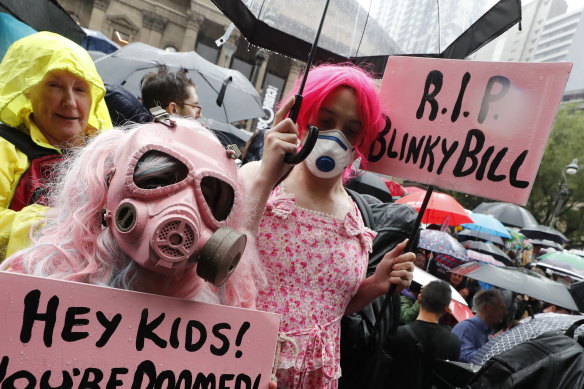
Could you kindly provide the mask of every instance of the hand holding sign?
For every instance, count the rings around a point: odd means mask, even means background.
[[[571,67],[570,63],[499,63],[402,57],[392,57],[388,63],[380,93],[384,109],[389,117],[387,125],[371,149],[368,168],[373,171],[490,198],[522,204],[526,203],[545,148],[555,114]]]

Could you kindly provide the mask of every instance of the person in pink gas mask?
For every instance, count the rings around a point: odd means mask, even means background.
[[[251,308],[255,308],[256,281],[263,279],[253,242],[243,225],[245,218],[243,195],[235,164],[230,154],[211,133],[195,121],[183,120],[141,125],[127,130],[119,128],[101,134],[70,158],[51,198],[51,206],[42,225],[34,234],[34,245],[13,255],[2,264],[3,270],[195,300]]]

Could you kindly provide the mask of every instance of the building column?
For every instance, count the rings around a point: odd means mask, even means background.
[[[293,86],[302,70],[305,68],[305,63],[292,59],[289,74],[284,87],[283,96],[287,95],[292,91]]]
[[[149,31],[148,37],[142,37],[148,44],[154,47],[159,47],[161,42],[162,33],[168,22],[168,19],[158,15],[157,13],[153,12],[143,11],[143,27]]]
[[[254,86],[259,92],[262,88],[269,60],[270,53],[260,49],[256,55],[256,67],[259,61],[258,54],[262,56],[263,60],[259,63],[260,67],[257,71],[257,75],[255,75],[255,82]],[[254,68],[254,72],[256,71]]]
[[[94,6],[89,21],[88,28],[96,30],[101,31],[103,30],[106,13],[107,9],[109,5],[109,0],[94,0]]]
[[[221,46],[221,50],[218,61],[217,65],[224,67],[229,67],[231,63],[231,59],[237,48],[237,42],[240,36],[239,31],[234,30],[228,40]]]
[[[185,31],[185,33],[180,51],[187,52],[191,51],[195,51],[196,41],[197,43],[197,37],[200,30],[205,19],[204,16],[197,14],[198,15],[193,15],[192,11],[188,10],[187,13],[187,25]]]

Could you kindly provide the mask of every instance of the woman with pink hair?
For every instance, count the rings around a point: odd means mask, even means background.
[[[376,87],[370,75],[360,68],[348,65],[323,65],[309,71],[297,124],[284,118],[294,103],[293,99],[288,100],[276,114],[275,126],[266,133],[263,161],[247,163],[240,170],[249,192],[254,194],[257,207],[252,222],[257,224],[257,246],[260,259],[265,268],[268,282],[259,288],[257,308],[281,314],[281,332],[294,340],[296,347],[289,343],[283,345],[277,368],[278,386],[286,388],[336,388],[340,375],[340,320],[344,314],[357,311],[376,298],[388,292],[391,284],[398,284],[398,290],[409,285],[412,278],[414,253],[403,253],[405,241],[386,255],[372,277],[364,278],[375,233],[364,226],[359,210],[343,187],[343,177],[349,177],[354,158],[366,156],[371,145],[384,125]],[[318,126],[320,133],[314,148],[305,161],[291,168],[283,161],[285,153],[296,153],[298,140],[305,138],[308,126]]]
[[[143,124],[129,129],[117,128],[99,135],[84,148],[78,149],[67,161],[59,181],[55,184],[46,218],[34,234],[34,245],[13,255],[2,264],[2,269],[21,273],[195,300],[251,308],[255,307],[256,283],[262,276],[255,251],[254,238],[243,229],[246,211],[235,163],[214,136],[195,121],[177,119],[177,122]]]

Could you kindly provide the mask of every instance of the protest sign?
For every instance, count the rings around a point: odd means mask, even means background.
[[[0,329],[0,387],[5,388],[117,388],[267,388],[274,359],[280,317],[275,314],[225,306],[201,303],[123,290],[2,272],[0,276]]]
[[[388,62],[380,92],[384,111],[389,117],[386,127],[371,148],[367,170],[480,196],[525,205],[529,196],[571,68],[571,63],[530,63],[488,62],[402,57],[392,57]]]

